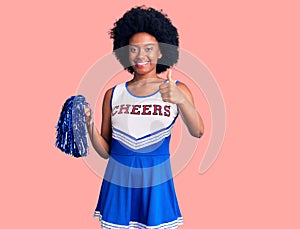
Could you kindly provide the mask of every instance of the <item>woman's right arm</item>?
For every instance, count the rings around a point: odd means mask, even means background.
[[[91,116],[89,110],[90,109],[86,109],[87,123],[87,127],[90,139],[94,148],[99,155],[103,158],[105,159],[109,158],[110,144],[112,131],[111,128],[111,109],[110,102],[112,94],[112,88],[105,93],[105,94],[102,107],[102,116],[101,131],[101,135],[98,130],[94,125],[94,121],[91,118]]]

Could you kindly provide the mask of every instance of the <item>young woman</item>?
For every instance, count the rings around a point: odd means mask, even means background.
[[[94,216],[99,218],[103,228],[140,228],[144,229],[169,228],[176,228],[183,223],[182,216],[178,205],[171,172],[169,146],[171,131],[178,114],[180,114],[191,135],[200,139],[204,131],[203,121],[194,106],[192,94],[185,84],[174,80],[170,68],[178,61],[178,35],[177,30],[171,23],[170,19],[163,13],[152,8],[136,7],[128,11],[115,24],[110,37],[114,39],[114,51],[117,58],[127,71],[134,76],[131,80],[115,86],[107,91],[104,97],[101,130],[100,134],[92,123],[90,112],[86,112],[89,134],[94,148],[101,157],[109,159]],[[158,74],[167,70],[167,79],[160,78]]]

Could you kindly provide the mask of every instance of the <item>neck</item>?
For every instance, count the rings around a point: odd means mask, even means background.
[[[142,74],[140,74],[134,73],[134,76],[132,81],[148,80],[155,79],[159,78],[156,73],[155,71],[154,73]]]

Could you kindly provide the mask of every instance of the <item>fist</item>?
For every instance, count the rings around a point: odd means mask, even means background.
[[[160,85],[160,87],[159,87],[162,99],[164,102],[168,102],[176,104],[180,104],[184,102],[185,101],[185,97],[182,91],[177,86],[175,82],[172,78],[172,72],[170,68],[167,73],[167,76],[168,82],[165,83],[165,82]]]
[[[87,125],[90,125],[92,122],[92,113],[91,109],[87,106],[84,106],[85,115],[86,117],[86,121]]]

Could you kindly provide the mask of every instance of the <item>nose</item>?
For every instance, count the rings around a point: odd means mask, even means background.
[[[137,58],[141,58],[146,56],[145,50],[142,48],[140,48],[137,55]]]

